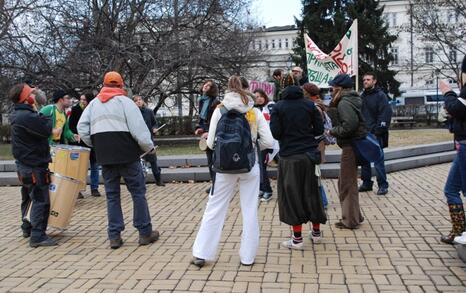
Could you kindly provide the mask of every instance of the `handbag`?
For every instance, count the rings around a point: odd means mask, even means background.
[[[372,133],[368,133],[365,138],[357,139],[352,139],[352,147],[357,159],[358,165],[370,164],[372,162],[376,162],[380,160],[383,156],[383,152],[378,140]]]

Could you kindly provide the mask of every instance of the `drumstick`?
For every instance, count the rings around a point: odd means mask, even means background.
[[[165,124],[164,124],[158,128],[156,128],[156,131],[158,131],[167,125]]]
[[[155,147],[146,152],[141,155],[140,158],[142,158],[153,151],[153,150],[158,148],[158,145],[155,145],[157,146],[153,146]]]

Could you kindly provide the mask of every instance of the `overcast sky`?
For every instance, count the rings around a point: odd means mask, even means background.
[[[301,0],[255,0],[255,3],[253,7],[252,14],[257,16],[259,22],[268,27],[273,26],[279,26],[290,25],[295,24],[294,17],[295,16],[299,18],[301,13]]]

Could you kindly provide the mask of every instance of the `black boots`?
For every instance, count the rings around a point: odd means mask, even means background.
[[[454,238],[461,235],[465,229],[465,216],[464,209],[462,204],[454,205],[456,204],[453,204],[449,205],[449,211],[451,219],[452,224],[452,228],[451,232],[447,235],[441,237],[441,241],[447,244],[453,244]]]
[[[160,173],[154,176],[155,182],[156,185],[159,186],[165,186],[165,185],[162,180],[161,178],[161,174]]]

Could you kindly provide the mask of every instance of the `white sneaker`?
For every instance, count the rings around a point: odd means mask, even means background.
[[[289,239],[289,240],[282,242],[281,245],[282,247],[292,249],[299,250],[303,250],[303,242],[295,244],[292,239]]]
[[[320,231],[310,231],[309,234],[309,239],[315,244],[321,243],[322,241],[322,232]]]

